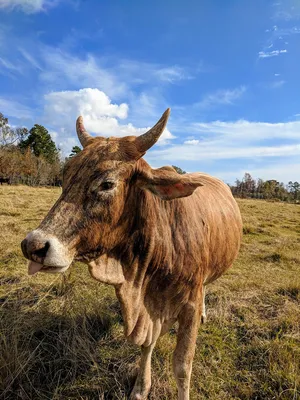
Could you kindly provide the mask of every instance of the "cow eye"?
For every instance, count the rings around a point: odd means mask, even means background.
[[[104,181],[106,182],[102,182],[100,188],[100,189],[104,191],[112,189],[115,185],[115,183],[110,181]]]

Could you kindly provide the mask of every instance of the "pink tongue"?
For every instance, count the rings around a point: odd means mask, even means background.
[[[33,275],[35,274],[42,269],[43,265],[39,263],[32,261],[30,261],[28,265],[28,275]]]

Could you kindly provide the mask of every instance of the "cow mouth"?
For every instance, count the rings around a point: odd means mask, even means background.
[[[65,272],[68,268],[70,266],[54,266],[44,265],[40,263],[34,261],[30,261],[28,265],[28,275],[34,275],[39,272],[54,273],[60,273]]]

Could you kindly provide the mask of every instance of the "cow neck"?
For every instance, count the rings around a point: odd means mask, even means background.
[[[120,285],[115,285],[117,296],[120,302],[125,326],[125,335],[136,344],[143,344],[156,340],[160,333],[162,321],[160,316],[165,313],[159,311],[152,292],[153,282],[158,276],[166,282],[166,276],[170,274],[168,261],[174,257],[173,243],[171,239],[170,216],[171,208],[169,202],[163,201],[148,191],[137,188],[127,203],[128,207],[127,212],[129,224],[126,239],[114,250],[114,257],[119,257],[119,261],[123,268],[124,280]]]

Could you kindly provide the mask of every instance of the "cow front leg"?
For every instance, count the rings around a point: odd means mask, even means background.
[[[178,321],[179,321],[179,325],[177,337],[177,344],[173,356],[173,368],[178,390],[178,400],[189,400],[189,392],[193,358],[194,357],[196,341],[200,319],[200,310],[196,304],[187,304],[181,312]]]
[[[141,358],[139,370],[138,375],[136,379],[134,388],[130,396],[130,400],[140,400],[147,399],[151,386],[151,358],[153,350],[155,346],[155,342],[149,346],[141,346]]]

